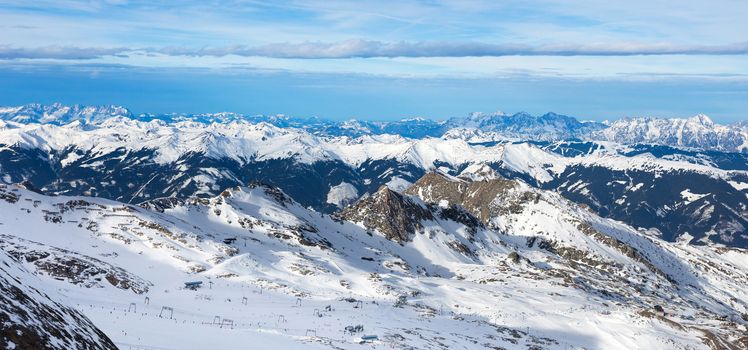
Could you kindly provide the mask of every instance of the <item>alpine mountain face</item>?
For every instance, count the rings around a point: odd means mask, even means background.
[[[133,114],[123,107],[64,106],[59,104],[0,108],[0,348],[138,348],[151,349],[232,348],[249,343],[256,347],[347,349],[367,344],[404,349],[531,349],[606,348],[740,349],[748,346],[748,160],[744,152],[743,125],[720,126],[701,116],[698,120],[628,119],[611,123],[581,122],[565,115],[481,114],[441,121],[417,118],[393,122],[345,121],[227,113],[184,115]]]

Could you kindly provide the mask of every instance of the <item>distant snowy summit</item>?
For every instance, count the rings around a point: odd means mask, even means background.
[[[0,107],[0,120],[10,122],[25,124],[35,123],[61,125],[77,122],[83,124],[97,124],[115,117],[144,121],[158,120],[168,123],[191,121],[206,124],[242,121],[252,123],[268,123],[281,128],[298,128],[318,136],[343,136],[354,137],[389,134],[416,139],[435,137],[464,140],[470,142],[488,142],[512,140],[547,141],[577,140],[608,141],[624,144],[639,144],[643,143],[729,152],[748,152],[748,121],[727,125],[716,124],[707,116],[702,114],[686,119],[670,119],[650,117],[625,118],[609,123],[580,121],[573,117],[552,113],[536,116],[523,112],[508,114],[502,112],[488,113],[475,112],[465,117],[456,117],[440,121],[423,118],[412,118],[395,121],[373,121],[357,120],[335,121],[313,117],[304,118],[282,115],[247,115],[229,112],[196,114],[134,114],[125,107],[110,105],[97,106],[67,105],[56,103],[51,105],[31,104],[13,107]]]
[[[125,107],[111,105],[103,106],[88,106],[78,105],[68,106],[57,103],[49,105],[34,104],[12,107],[0,107],[0,119],[24,124],[35,123],[53,124],[58,125],[66,124],[77,121],[84,123],[95,123],[115,117],[121,117],[134,118],[133,114]]]
[[[745,122],[728,125],[715,124],[708,116],[701,114],[687,119],[637,118],[627,118],[616,121],[607,128],[602,130],[595,135],[597,139],[629,144],[640,143],[648,143],[713,150],[745,152],[748,148],[748,126]]]
[[[606,125],[596,122],[580,122],[576,118],[551,112],[540,116],[534,116],[525,112],[521,112],[510,115],[502,112],[494,113],[473,113],[465,118],[453,118],[447,121],[448,130],[459,129],[474,130],[480,133],[492,133],[494,138],[529,140],[540,141],[553,141],[575,139],[583,139],[597,131],[604,129]]]

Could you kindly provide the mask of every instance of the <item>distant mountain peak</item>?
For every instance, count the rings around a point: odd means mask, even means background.
[[[715,125],[711,118],[708,116],[704,114],[698,114],[688,119],[688,121],[697,123],[701,125],[711,127]]]
[[[686,119],[678,118],[671,119],[648,117],[626,118],[613,122],[606,128],[590,136],[590,139],[610,141],[625,144],[645,143],[733,152],[744,152],[748,143],[748,132],[739,125],[723,125],[714,123],[712,119],[703,113]]]
[[[77,121],[84,123],[89,123],[101,121],[114,117],[121,116],[129,118],[133,117],[132,113],[126,108],[118,105],[81,105],[77,104],[69,106],[56,102],[49,105],[34,103],[16,107],[8,107],[0,108],[0,119],[8,120],[21,123],[44,123],[61,125]]]

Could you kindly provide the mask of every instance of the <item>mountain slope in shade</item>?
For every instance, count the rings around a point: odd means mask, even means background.
[[[570,200],[587,205],[600,215],[624,221],[635,227],[658,229],[664,239],[674,241],[687,234],[695,244],[719,243],[732,246],[745,247],[748,242],[746,231],[748,227],[748,186],[748,176],[744,170],[722,170],[711,166],[717,161],[725,160],[725,168],[732,168],[733,160],[739,169],[745,158],[737,157],[717,158],[710,160],[704,155],[680,155],[676,153],[665,153],[655,157],[658,149],[646,148],[652,152],[633,151],[627,147],[623,150],[607,149],[605,145],[594,146],[595,150],[569,156],[562,156],[556,153],[577,152],[570,146],[548,146],[555,152],[545,152],[538,147],[528,144],[514,144],[505,146],[502,166],[540,188],[555,190]],[[690,157],[699,159],[684,159]]]
[[[55,293],[37,277],[28,271],[15,259],[0,249],[0,348],[7,349],[117,349],[110,339],[102,332],[83,314],[60,301],[64,299]],[[30,260],[31,255],[24,258]]]

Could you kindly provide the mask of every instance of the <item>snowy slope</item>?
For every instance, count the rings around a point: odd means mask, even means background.
[[[84,315],[62,302],[64,298],[21,265],[18,259],[32,260],[34,255],[11,257],[4,249],[0,249],[0,349],[69,349],[73,348],[102,349],[117,349],[111,340]]]
[[[644,171],[652,173],[661,173],[677,171],[694,172],[717,178],[730,179],[737,175],[742,176],[748,172],[740,170],[724,170],[709,164],[693,162],[689,159],[679,159],[664,157],[658,157],[650,153],[643,152],[634,154],[625,152],[620,144],[607,144],[607,148],[602,148],[590,153],[573,157],[564,156],[540,147],[526,142],[508,144],[504,146],[501,160],[507,168],[530,175],[539,182],[549,181],[553,174],[561,174],[568,168],[576,166],[593,167],[601,167],[617,171]]]
[[[349,222],[305,209],[280,190],[259,185],[227,189],[214,198],[162,199],[135,206],[99,199],[79,197],[49,197],[11,186],[0,187],[0,229],[4,235],[2,250],[17,252],[43,251],[90,264],[90,283],[56,277],[42,268],[48,264],[26,263],[104,331],[120,347],[179,349],[214,347],[236,348],[249,343],[274,348],[319,347],[357,348],[362,334],[379,336],[375,344],[400,348],[533,348],[564,349],[572,347],[619,349],[642,348],[709,348],[707,340],[736,345],[747,323],[739,318],[746,310],[748,269],[744,250],[663,242],[615,221],[602,219],[552,193],[536,190],[519,182],[506,181],[499,206],[476,225],[467,213],[448,203],[429,203],[420,197],[387,196],[391,199],[356,203],[359,215],[366,216],[370,210],[407,201],[431,217],[421,216],[405,242],[389,240],[385,233],[361,220]],[[186,281],[203,281],[203,287],[195,291],[182,288]],[[654,305],[662,305],[668,313],[664,318],[651,312]],[[345,326],[363,325],[363,332],[343,333]],[[470,180],[449,177],[450,181],[472,187]],[[124,270],[118,279],[95,278]],[[524,193],[538,194],[538,201]],[[535,229],[543,221],[543,233]]]
[[[648,149],[653,152],[645,152],[616,144],[599,144],[590,152],[573,156],[559,154],[558,145],[545,146],[553,153],[527,143],[506,144],[501,166],[541,188],[555,190],[570,200],[587,205],[600,215],[624,221],[636,227],[657,228],[664,239],[672,241],[687,233],[696,241],[707,243],[713,242],[740,247],[748,247],[748,200],[748,195],[743,184],[748,182],[748,172],[739,164],[745,164],[745,158],[737,154],[726,158],[705,154],[674,153],[668,150]],[[714,162],[722,162],[728,171],[715,167]],[[700,196],[684,196],[680,193],[694,193]],[[655,156],[655,150],[664,153]]]

